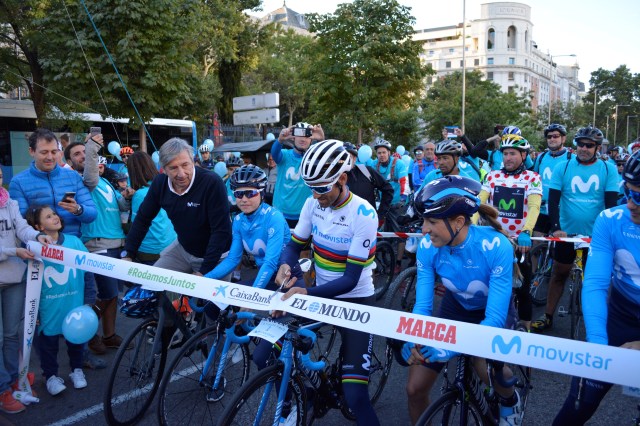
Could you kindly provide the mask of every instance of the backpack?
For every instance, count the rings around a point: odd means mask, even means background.
[[[538,167],[539,168],[545,155],[549,152],[549,150],[545,150],[536,160],[534,164],[533,168],[534,170],[537,163]],[[572,156],[572,152],[569,150],[567,150],[567,161],[569,161],[570,160]]]

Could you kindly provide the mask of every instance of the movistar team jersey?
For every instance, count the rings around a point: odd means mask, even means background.
[[[481,182],[481,176],[477,173],[473,167],[464,161],[459,161],[458,164],[459,175],[465,177]],[[444,177],[440,169],[435,169],[430,172],[426,176],[423,181],[419,189],[422,189],[427,184],[432,181]]]
[[[553,170],[550,188],[561,191],[560,212],[560,225],[562,230],[570,234],[591,235],[593,225],[598,214],[605,209],[605,192],[618,192],[618,175],[616,169],[609,163],[598,160],[588,165],[578,163],[574,155],[571,160],[557,164]]]
[[[97,217],[93,222],[81,224],[81,229],[82,241],[85,242],[95,238],[116,239],[124,239],[125,237],[122,227],[118,199],[122,197],[120,193],[114,189],[112,185],[105,179],[101,177],[98,181],[98,184],[91,193],[92,198],[96,206],[98,213]]]
[[[533,169],[533,171],[539,174],[541,178],[543,190],[541,207],[540,212],[542,214],[548,214],[548,208],[547,204],[549,189],[554,167],[561,162],[567,161],[570,150],[564,149],[563,153],[554,157],[550,151],[546,151],[546,153],[541,153],[536,159]]]
[[[420,242],[417,254],[417,272],[416,303],[412,313],[432,316],[435,275],[440,275],[443,284],[463,307],[469,311],[485,309],[485,318],[480,324],[501,328],[505,326],[512,289],[512,278],[514,254],[512,246],[507,237],[490,227],[471,225],[465,240],[458,246],[437,248],[431,244],[429,235],[425,235]]]
[[[298,243],[305,244],[312,238],[316,271],[316,284],[320,286],[343,276],[348,262],[364,266],[360,278],[355,288],[348,293],[336,296],[340,298],[367,297],[374,294],[372,275],[377,233],[378,219],[375,209],[365,200],[350,192],[348,198],[337,207],[321,208],[317,200],[311,198],[307,199],[300,215],[300,219],[291,238]]]
[[[43,277],[39,313],[39,331],[48,336],[62,335],[62,324],[65,317],[70,310],[82,305],[84,301],[84,290],[85,286],[84,277],[85,271],[44,260],[43,261]],[[61,235],[61,246],[84,252],[88,251],[79,238],[69,234]]]
[[[488,203],[497,208],[499,212],[499,216],[498,220],[501,224],[503,229],[508,233],[510,237],[517,237],[524,226],[528,213],[528,199],[530,195],[542,195],[542,187],[540,176],[536,173],[525,169],[522,173],[515,175],[508,175],[501,171],[493,171],[489,173],[482,189],[489,194]]]
[[[302,156],[291,149],[279,150],[280,158],[272,151],[273,157],[278,166],[278,171],[274,193],[273,206],[281,211],[285,218],[297,220],[299,216],[306,199],[311,195],[311,190],[306,186],[301,178],[299,169],[301,164]]]
[[[387,165],[385,166],[379,163],[377,159],[372,162],[372,167],[376,169],[391,185],[394,189],[394,193],[392,201],[392,205],[399,203],[402,195],[409,196],[410,190],[408,179],[408,170],[406,165],[403,160],[391,157],[389,160]]]
[[[494,150],[487,150],[488,157],[490,165],[492,170],[499,170],[504,168],[503,157],[502,151],[498,150],[492,151]],[[535,164],[531,158],[528,154],[525,160],[525,168],[529,169]]]
[[[151,225],[139,249],[140,252],[151,254],[158,254],[176,239],[177,235],[174,230],[173,225],[169,219],[165,210],[161,209],[152,221]],[[144,199],[149,190],[148,185],[137,190],[134,194],[131,201],[131,221],[133,222]],[[148,182],[149,186],[152,182]]]
[[[253,255],[256,263],[260,269],[254,281],[253,287],[265,288],[278,268],[278,263],[282,250],[292,237],[286,221],[281,212],[263,202],[256,211],[249,215],[242,213],[235,216],[232,226],[233,239],[228,256],[210,272],[205,275],[207,278],[220,279],[230,273],[241,263],[243,250]]]
[[[626,311],[631,307],[631,312],[635,312],[636,318],[640,310],[640,226],[632,222],[629,210],[626,206],[619,206],[604,211],[599,214],[594,225],[590,250],[583,283],[582,298],[583,312],[587,335],[587,341],[600,344],[608,344],[607,323],[608,307],[607,303],[609,284],[613,282],[613,288],[628,301],[628,305],[620,308]]]

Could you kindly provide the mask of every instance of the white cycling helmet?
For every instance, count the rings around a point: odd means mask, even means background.
[[[344,146],[342,141],[331,139],[322,141],[311,146],[305,153],[302,159],[300,170],[302,178],[307,185],[312,186],[326,185],[335,183],[344,172],[348,172],[351,168],[352,164],[351,156]]]

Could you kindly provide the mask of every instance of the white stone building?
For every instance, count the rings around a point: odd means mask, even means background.
[[[579,89],[577,58],[562,57],[564,63],[568,59],[575,65],[558,66],[552,55],[562,55],[571,52],[544,52],[536,45],[533,32],[534,25],[531,19],[531,8],[527,4],[512,2],[497,2],[481,4],[481,18],[467,20],[466,29],[465,56],[467,70],[479,70],[489,79],[500,85],[504,92],[515,91],[527,92],[531,91],[533,95],[532,104],[533,108],[553,102],[577,102]],[[443,27],[417,30],[413,38],[424,42],[423,62],[431,64],[439,78],[453,71],[462,71],[462,24]]]

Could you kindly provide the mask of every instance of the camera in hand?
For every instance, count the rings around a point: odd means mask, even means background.
[[[294,133],[292,133],[294,137],[304,137],[308,138],[312,136],[313,130],[312,128],[307,128],[295,127],[292,129]]]

